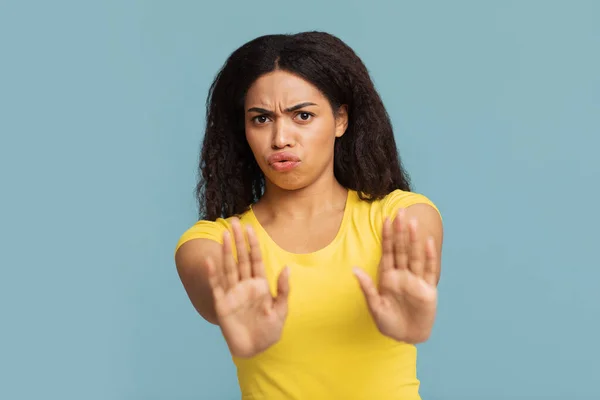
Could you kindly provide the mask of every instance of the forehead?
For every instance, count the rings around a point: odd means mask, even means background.
[[[284,105],[288,106],[292,103],[297,103],[306,101],[321,102],[326,99],[316,86],[302,78],[286,71],[274,71],[260,77],[252,84],[247,93],[246,100],[246,104],[252,104],[273,105],[277,103],[285,103]]]

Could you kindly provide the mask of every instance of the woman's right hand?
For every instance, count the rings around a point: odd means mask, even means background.
[[[218,269],[210,258],[206,260],[218,323],[232,355],[246,358],[254,356],[264,351],[279,340],[288,311],[289,271],[287,267],[282,271],[278,279],[277,297],[272,296],[265,274],[259,243],[254,232],[249,225],[246,229],[250,249],[248,252],[241,225],[238,219],[234,218],[232,222],[233,234],[236,245],[238,261],[236,265],[233,255],[231,236],[227,230],[223,235],[222,256],[223,264]]]

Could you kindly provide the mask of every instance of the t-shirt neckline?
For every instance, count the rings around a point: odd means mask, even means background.
[[[266,248],[274,249],[281,254],[300,263],[310,263],[315,260],[320,259],[324,256],[332,253],[337,248],[340,241],[345,233],[348,222],[355,200],[355,194],[353,190],[348,189],[347,196],[341,223],[335,236],[332,241],[322,248],[310,253],[296,253],[288,251],[280,247],[271,237],[259,221],[251,205],[249,209],[249,215],[253,224],[256,228],[258,236],[259,242],[267,244]]]

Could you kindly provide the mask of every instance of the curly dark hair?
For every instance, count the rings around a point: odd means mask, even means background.
[[[369,201],[381,198],[396,189],[410,190],[409,176],[403,168],[397,149],[389,116],[363,62],[350,47],[337,37],[323,32],[303,32],[295,34],[282,34],[261,36],[245,44],[233,52],[217,74],[210,88],[206,103],[206,126],[199,166],[199,176],[196,193],[201,219],[212,220],[241,214],[260,198],[264,191],[265,179],[245,138],[244,115],[244,100],[249,87],[261,76],[275,70],[284,70],[306,79],[318,88],[328,100],[333,110],[338,110],[341,105],[346,105],[348,112],[348,126],[345,134],[336,139],[334,150],[334,175],[341,185],[358,192],[361,199]]]

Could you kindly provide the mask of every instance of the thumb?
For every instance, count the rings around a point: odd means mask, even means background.
[[[370,276],[363,270],[357,267],[353,267],[353,271],[356,277],[365,296],[368,305],[372,310],[376,308],[379,304],[380,298],[378,291],[373,282]]]
[[[289,288],[289,267],[286,266],[280,274],[278,279],[277,290],[277,297],[275,298],[274,305],[275,310],[281,318],[285,318],[287,314],[288,308],[288,297],[290,289]]]

